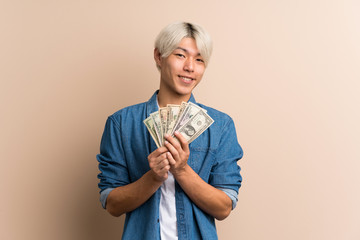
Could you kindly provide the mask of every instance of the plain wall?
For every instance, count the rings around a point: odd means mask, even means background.
[[[360,175],[360,126],[360,81],[360,2],[355,0],[297,0],[195,1],[40,1],[0,1],[0,141],[1,159],[0,182],[1,191],[0,220],[0,239],[34,239],[71,240],[120,239],[124,217],[114,218],[102,209],[99,202],[96,155],[107,116],[123,107],[148,100],[159,85],[159,76],[153,60],[153,43],[158,32],[171,21],[183,20],[198,23],[210,32],[214,41],[214,52],[203,80],[194,92],[197,101],[228,113],[235,120],[239,141],[246,153],[239,163],[244,181],[239,196],[238,206],[226,220],[217,223],[219,238],[229,240],[256,240],[275,239],[360,240],[360,195],[359,191]]]

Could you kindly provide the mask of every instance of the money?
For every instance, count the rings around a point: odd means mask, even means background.
[[[190,143],[194,140],[206,130],[214,121],[206,112],[201,109],[200,111],[195,114],[192,118],[183,125],[178,130],[186,140]]]
[[[173,136],[173,133],[179,129],[188,121],[198,112],[199,112],[201,108],[195,104],[194,104],[191,102],[189,102],[183,111],[171,133]]]
[[[165,107],[161,108],[157,111],[150,114],[148,118],[144,120],[144,124],[145,124],[150,134],[158,147],[163,146],[164,144],[164,137],[166,133],[174,137],[174,132],[177,131],[181,133],[190,144],[193,141],[199,136],[208,128],[209,128],[214,121],[208,114],[206,110],[191,102],[182,102],[182,105],[177,105],[169,104]]]
[[[162,134],[161,141],[161,145],[163,144],[164,140],[164,135],[166,134],[167,130],[167,124],[168,126],[167,120],[167,116],[168,108],[166,107],[162,108],[160,108],[159,111],[160,121]]]
[[[152,118],[150,117],[149,117],[143,121],[147,128],[150,134],[154,140],[156,144],[156,145],[159,149],[160,145],[158,141],[157,134],[156,132],[154,123]]]
[[[176,122],[177,121],[180,110],[181,107],[178,105],[168,104],[167,107],[168,108],[167,115],[167,129],[166,133],[168,134],[172,134],[172,130],[175,126]]]
[[[151,114],[150,115],[151,119],[152,118],[155,129],[156,135],[157,140],[160,145],[162,145],[161,142],[162,144],[163,135],[161,129],[161,124],[159,112],[157,112],[159,111],[155,112]]]

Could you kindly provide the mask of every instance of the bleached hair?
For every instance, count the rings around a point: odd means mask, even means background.
[[[161,31],[157,37],[155,41],[155,46],[159,51],[162,57],[165,58],[169,56],[177,47],[183,38],[191,38],[195,39],[198,49],[205,63],[205,66],[207,66],[212,52],[212,41],[210,36],[201,26],[194,24],[186,22],[176,22],[170,24],[163,29]]]

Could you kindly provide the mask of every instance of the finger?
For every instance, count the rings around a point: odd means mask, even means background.
[[[162,154],[166,152],[167,152],[167,148],[163,146],[159,148],[158,148],[151,153],[150,152],[149,157],[157,157]]]
[[[171,153],[169,152],[165,153],[167,154],[167,158],[169,162],[170,165],[174,166],[176,163],[176,162]]]
[[[170,142],[166,141],[164,142],[166,143],[164,143],[171,155],[173,159],[175,159],[177,162],[179,159],[179,152]],[[181,148],[180,151],[182,151]]]
[[[154,158],[154,157],[149,159],[149,165],[151,169],[158,170],[162,168],[164,166],[160,164],[165,160],[166,160],[167,157],[165,153],[164,153],[159,156],[160,157]]]
[[[156,157],[152,156],[149,156],[149,163],[157,164],[162,161],[166,158],[166,154],[164,153],[162,153],[162,154]]]
[[[162,175],[167,172],[170,168],[170,165],[168,161],[166,162],[167,163],[163,162],[160,164],[159,164],[152,169],[157,175]]]
[[[181,145],[181,148],[185,151],[189,151],[189,145],[187,140],[183,136],[180,132],[176,131],[175,132],[174,134],[179,141]]]
[[[164,153],[161,155],[157,158],[156,157],[155,164],[161,168],[165,166],[166,164],[170,164],[168,162],[166,153]]]
[[[183,150],[181,148],[180,142],[175,138],[174,138],[171,136],[167,134],[165,137],[166,140],[171,143],[172,146],[179,151]]]
[[[170,169],[170,165],[168,160],[166,159],[157,166],[158,167],[157,170],[159,173],[163,173],[169,170]]]
[[[168,151],[166,147],[164,146],[161,147],[156,150],[155,151],[157,155],[158,153],[158,156],[163,154],[167,152]]]
[[[169,161],[166,157],[159,165],[161,169],[169,165],[170,165]],[[167,155],[166,156],[167,158]]]
[[[159,175],[166,175],[170,169],[170,165],[168,165],[164,167],[159,171]]]
[[[166,153],[167,157],[168,161],[169,159],[169,163],[172,167],[173,166],[177,163],[176,162],[174,158],[171,154],[172,153],[168,152]]]

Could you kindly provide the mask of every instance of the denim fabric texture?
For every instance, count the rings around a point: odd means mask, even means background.
[[[146,127],[143,122],[151,113],[158,110],[157,101],[157,92],[155,92],[149,101],[124,108],[109,116],[106,123],[100,146],[100,152],[97,156],[100,173],[98,173],[100,193],[105,192],[101,196],[101,201],[105,204],[108,193],[114,188],[126,185],[137,180],[150,170],[147,156],[157,148]],[[242,179],[237,161],[242,158],[243,152],[237,140],[234,122],[228,115],[209,107],[196,103],[193,95],[191,95],[190,101],[207,110],[208,114],[214,119],[214,123],[194,141],[189,145],[190,153],[188,164],[204,181],[217,188],[224,190],[230,190],[231,195],[237,194],[241,185]],[[214,218],[201,210],[190,200],[175,180],[176,194],[175,192],[178,236],[179,240],[208,239],[206,240],[218,239]],[[160,240],[159,208],[160,198],[160,188],[145,203],[126,215],[122,239]]]

